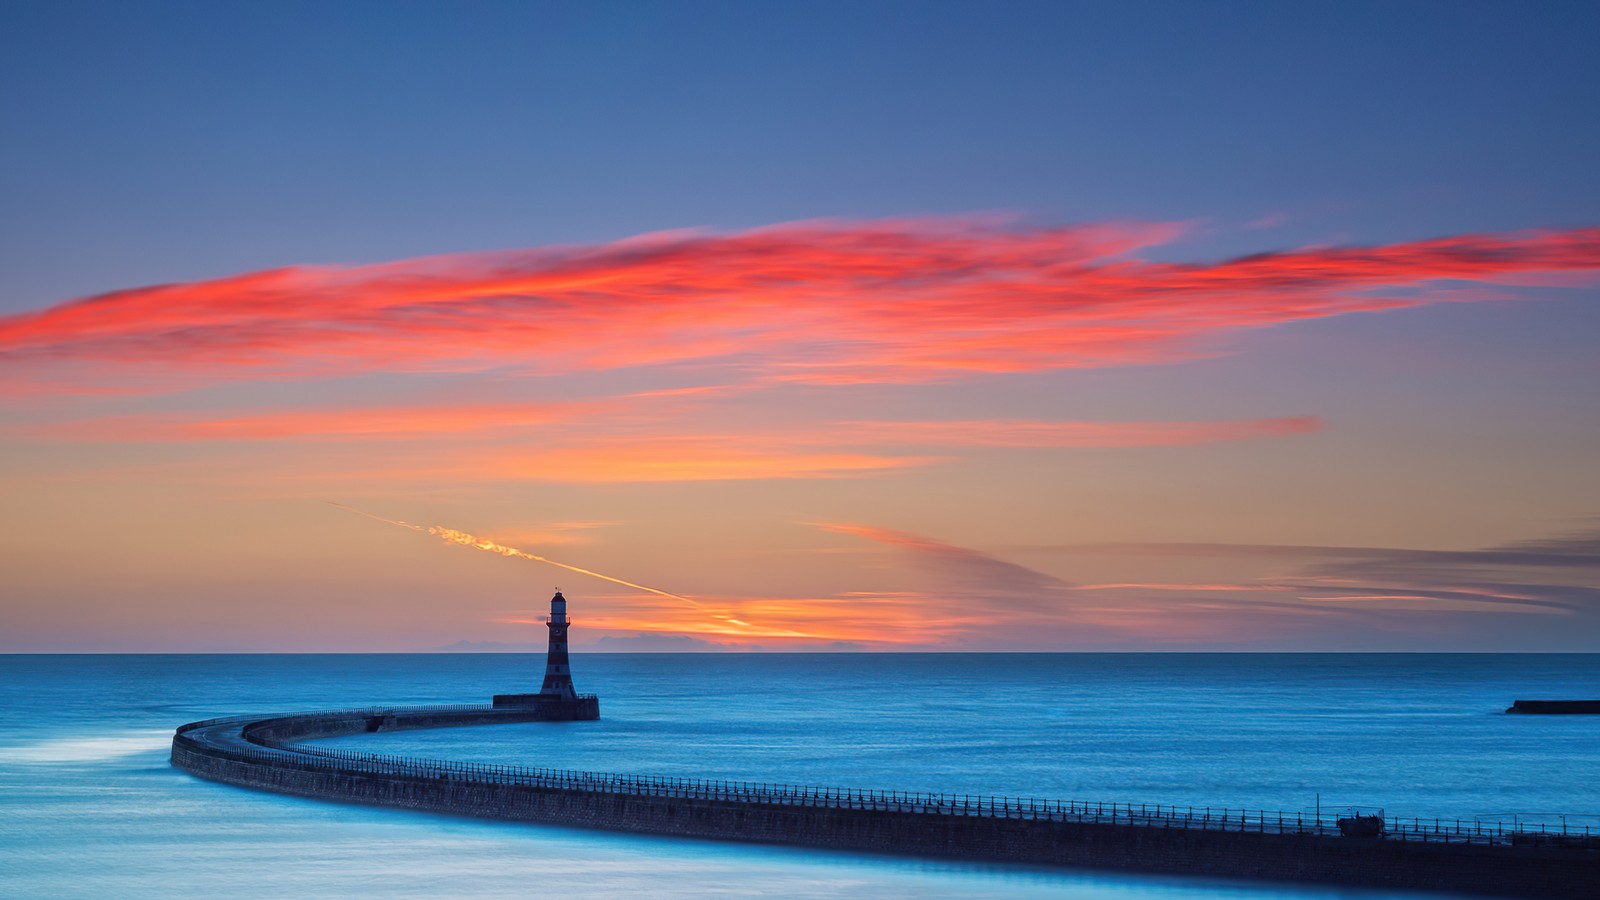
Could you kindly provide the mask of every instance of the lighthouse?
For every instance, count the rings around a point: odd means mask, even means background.
[[[576,696],[572,683],[567,641],[567,631],[570,623],[567,617],[566,600],[558,589],[551,600],[551,608],[548,620],[549,638],[545,675],[540,692],[540,696],[574,700]]]
[[[548,647],[544,677],[539,693],[493,694],[493,707],[502,715],[514,717],[516,721],[565,720],[594,720],[599,718],[599,699],[593,694],[580,695],[575,692],[572,680],[568,647],[568,631],[570,624],[567,614],[567,600],[558,589],[550,601],[550,614],[546,621],[548,629]]]

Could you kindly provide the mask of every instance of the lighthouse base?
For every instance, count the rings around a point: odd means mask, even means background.
[[[574,698],[563,698],[558,696],[534,693],[530,694],[506,694],[493,696],[493,708],[513,708],[530,711],[536,714],[539,720],[558,721],[575,721],[598,720],[600,716],[597,695],[580,695]]]

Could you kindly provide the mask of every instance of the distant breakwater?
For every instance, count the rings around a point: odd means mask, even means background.
[[[933,794],[613,774],[411,758],[307,746],[305,741],[358,733],[571,719],[571,711],[556,707],[429,706],[329,711],[272,716],[236,716],[185,724],[172,738],[172,765],[201,778],[284,794],[478,817],[717,840],[800,845],[830,849],[1182,875],[1334,884],[1510,897],[1593,897],[1600,884],[1600,832],[1532,830],[1514,824],[1392,819],[1340,823],[1335,817],[1266,811]]]

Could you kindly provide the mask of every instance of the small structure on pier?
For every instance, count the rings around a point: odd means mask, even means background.
[[[492,702],[495,707],[516,707],[539,706],[552,713],[548,718],[568,718],[576,720],[599,719],[598,700],[596,694],[580,695],[576,693],[572,682],[567,635],[570,622],[567,616],[566,599],[558,589],[551,601],[551,611],[546,623],[549,630],[549,639],[544,679],[539,692],[535,694],[511,694],[495,695]]]

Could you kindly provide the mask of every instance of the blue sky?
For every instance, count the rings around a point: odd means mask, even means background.
[[[251,4],[50,2],[5,4],[0,43],[6,141],[0,147],[7,307],[29,308],[100,290],[308,262],[363,262],[443,252],[600,240],[689,225],[744,227],[798,219],[1011,210],[1071,221],[1113,218],[1204,220],[1230,232],[1250,222],[1283,220],[1268,242],[1231,233],[1190,252],[1244,252],[1265,243],[1384,241],[1473,231],[1588,224],[1600,202],[1591,156],[1600,139],[1600,79],[1590,41],[1600,20],[1593,4],[808,3],[289,3]]]
[[[464,640],[518,642],[556,575],[335,511],[324,500],[464,532],[683,596],[700,606],[558,582],[590,605],[588,638],[670,635],[733,645],[953,649],[1600,649],[1599,459],[1600,226],[1599,7],[1592,3],[364,3],[61,2],[0,2],[0,429],[10,521],[0,525],[0,649],[415,649]],[[1534,559],[1495,550],[1533,541],[1562,549]]]

